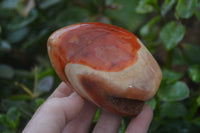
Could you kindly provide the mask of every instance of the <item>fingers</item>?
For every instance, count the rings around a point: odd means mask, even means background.
[[[118,132],[122,118],[120,115],[114,114],[110,112],[104,111],[103,110],[98,121],[93,131],[93,133],[114,133]]]
[[[82,109],[84,105],[84,100],[75,92],[70,95],[71,96],[59,98],[52,98],[47,100],[40,109],[33,117],[24,130],[23,133],[44,133],[46,132],[51,133],[62,132],[63,129],[67,122],[71,121],[73,119],[79,114]]]
[[[73,91],[73,89],[68,86],[63,82],[55,89],[55,90],[48,99],[56,97],[66,97],[70,95]]]
[[[92,122],[97,109],[97,107],[91,103],[84,101],[80,96],[64,83],[61,83],[53,93],[48,99],[36,112],[22,133],[36,133],[34,132],[40,133],[47,132],[51,133],[52,132],[80,132],[84,133],[89,132],[90,126]],[[101,115],[93,131],[95,133],[99,133],[104,132],[109,133],[118,132],[120,125],[122,117],[116,114],[111,113],[106,111],[102,111]],[[145,105],[142,111],[136,118],[132,119],[130,123],[127,128],[126,133],[132,132],[137,133],[146,133],[147,131],[153,116],[153,112],[150,106]]]
[[[86,102],[83,108],[83,109],[79,115],[73,120],[69,122],[66,126],[63,131],[63,133],[88,133],[91,125],[93,121],[93,117],[94,117],[97,110],[97,107],[93,104],[89,102]]]
[[[48,98],[47,100],[54,98],[57,98],[55,97],[59,98],[66,97],[70,95],[73,91],[73,89],[68,86],[63,82],[60,83],[60,84],[55,90]],[[40,106],[37,110],[34,115],[36,115],[40,110],[40,108],[44,105]]]
[[[153,115],[153,111],[151,107],[148,105],[144,105],[142,112],[135,118],[132,119],[128,126],[126,130],[126,133],[130,133],[134,132],[135,133],[146,133],[150,124],[152,120]]]

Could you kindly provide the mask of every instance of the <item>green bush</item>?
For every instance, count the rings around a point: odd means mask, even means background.
[[[199,110],[200,102],[200,38],[200,0],[166,0],[162,1],[156,0],[66,0],[2,0],[0,3],[0,79],[0,132],[20,132],[24,127],[35,111],[44,101],[53,90],[60,82],[49,61],[46,48],[46,43],[49,35],[54,31],[62,27],[72,24],[82,22],[95,21],[117,25],[126,29],[134,33],[140,38],[156,59],[162,68],[163,75],[163,79],[157,95],[152,99],[146,102],[154,108],[154,117],[148,133],[183,133],[196,133],[200,132],[200,114]],[[130,118],[124,118],[121,124],[120,132],[124,132]],[[100,111],[98,111],[94,120],[94,124],[98,119]]]

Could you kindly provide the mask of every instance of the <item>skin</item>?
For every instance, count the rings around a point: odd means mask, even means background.
[[[39,107],[23,131],[23,133],[51,133],[89,133],[93,118],[98,108],[93,104],[87,101],[86,101],[64,83],[61,83],[48,99]],[[116,133],[119,129],[122,118],[122,116],[108,112],[103,110],[98,121],[93,130],[93,133]],[[126,130],[126,133],[146,133],[151,122],[153,116],[153,112],[152,108],[148,105],[144,105],[143,109],[139,115],[131,120]]]

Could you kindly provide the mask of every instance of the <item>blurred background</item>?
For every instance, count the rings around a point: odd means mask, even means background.
[[[200,0],[105,0],[1,0],[0,3],[0,132],[5,133],[14,133],[21,132],[24,127],[35,111],[44,101],[61,81],[57,76],[50,63],[47,52],[46,44],[47,40],[51,33],[60,28],[69,25],[81,22],[101,22],[116,25],[126,29],[138,36],[150,51],[161,66],[163,75],[163,79],[157,95],[152,99],[146,102],[154,108],[154,117],[148,133],[200,133],[200,37]],[[123,133],[125,130],[130,118],[124,117],[118,133]],[[101,111],[100,108],[97,112],[93,122],[93,127],[97,121]]]

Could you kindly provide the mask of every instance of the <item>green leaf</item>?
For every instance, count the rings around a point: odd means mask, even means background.
[[[36,10],[32,10],[28,16],[26,17],[21,18],[23,17],[15,17],[12,21],[12,22],[8,24],[8,29],[11,30],[17,30],[21,28],[25,28],[24,27],[29,25],[34,22],[37,18],[38,16],[38,12]]]
[[[152,108],[154,110],[156,106],[157,102],[154,97],[153,99],[146,101],[146,104],[150,105]]]
[[[179,16],[183,18],[187,18],[186,19],[191,17],[193,14],[195,10],[196,6],[197,0],[179,0],[177,6],[176,5],[176,10]]]
[[[185,34],[185,27],[181,24],[177,24],[176,22],[172,21],[170,22],[163,27],[160,33],[160,38],[164,46],[168,51],[173,49],[183,38]]]
[[[1,124],[6,126],[7,128],[9,126],[6,114],[0,114],[0,122]]]
[[[2,40],[0,43],[0,51],[10,51],[11,50],[11,46],[9,42]]]
[[[137,29],[143,22],[146,18],[146,16],[142,14],[138,14],[135,9],[137,6],[138,0],[115,0],[116,3],[121,6],[121,8],[117,10],[113,10],[109,9],[106,10],[106,16],[110,18],[114,23],[112,23],[128,30],[133,31],[137,30]]]
[[[93,122],[97,122],[99,118],[101,113],[101,109],[98,109],[93,120]]]
[[[140,13],[144,13],[142,14],[152,12],[154,8],[150,3],[150,0],[140,0],[139,3],[139,4],[136,9],[137,12]],[[155,3],[155,0],[153,0],[154,1]],[[156,1],[156,2],[157,2],[158,1]]]
[[[185,83],[181,81],[179,81],[175,83],[164,87],[161,87],[158,92],[158,97],[159,95],[160,100],[165,101],[179,101],[184,99],[188,97],[189,97],[189,89]]]
[[[113,3],[113,0],[106,0],[105,3],[105,5],[109,6],[110,5]]]
[[[41,98],[37,98],[35,101],[37,105],[37,107],[38,107],[44,103],[45,101],[45,99]]]
[[[195,125],[190,124],[190,121],[186,120],[188,119],[184,117],[180,118],[176,118],[172,119],[166,118],[160,117],[162,118],[158,118],[159,120],[158,122],[162,124],[153,132],[150,133],[199,133],[199,127],[193,126]]]
[[[200,127],[200,117],[198,117],[192,120],[193,125],[194,124],[199,127]]]
[[[29,38],[27,40],[23,45],[23,49],[24,47],[25,49],[33,45],[35,45],[44,39],[48,37],[46,36],[49,35],[49,29],[47,28],[45,29],[44,27],[40,32],[39,30],[39,34],[35,35],[37,33],[31,33],[29,34]]]
[[[198,98],[196,100],[198,106],[200,106],[200,96],[198,96]]]
[[[38,77],[39,80],[45,77],[45,76],[52,75],[56,72],[54,70],[51,66],[51,68],[45,70],[38,73],[39,74]],[[43,66],[44,64],[46,65],[45,66],[50,64],[46,64],[45,63],[47,62],[44,62],[48,60],[43,59],[45,60],[42,62],[41,63]],[[50,62],[48,62],[48,63],[49,63]]]
[[[32,114],[31,112],[35,111],[36,110],[36,106],[35,102],[33,102],[22,100],[14,100],[4,99],[4,104],[3,102],[4,106],[4,110],[5,108],[7,112],[9,108],[17,108],[17,110],[21,113],[20,111],[24,112],[22,113],[24,114],[20,116],[27,119],[31,119],[30,118]],[[33,103],[35,104],[32,104]]]
[[[171,118],[176,118],[184,116],[187,114],[187,110],[185,106],[184,105],[184,104],[177,102],[165,102],[167,103],[163,103],[161,106],[161,114]]]
[[[195,83],[200,83],[200,65],[196,65],[189,67],[188,72],[189,77],[193,80],[191,81],[197,82]]]
[[[3,64],[0,64],[0,77],[2,78],[9,79],[13,78],[14,74],[15,74],[13,68],[11,66]]]
[[[151,124],[148,130],[148,133],[160,133],[162,132],[158,132],[159,127],[160,129],[161,122],[159,120],[155,119],[153,120],[152,120]],[[154,115],[154,119],[156,116],[157,115]],[[156,114],[158,114],[157,112]]]
[[[176,72],[171,70],[165,69],[163,69],[162,72],[163,76],[162,80],[167,84],[169,84],[177,81],[182,77],[183,77],[184,74],[180,72]]]
[[[7,114],[6,114],[9,120],[9,124],[10,128],[16,129],[19,124],[20,117],[21,115],[20,111],[15,108],[16,107],[12,107],[8,110]]]
[[[200,12],[196,12],[195,14],[198,20],[200,21]]]
[[[200,57],[199,59],[200,55],[200,51],[199,53],[200,49],[200,46],[199,45],[191,44],[186,44],[186,43],[182,45],[184,50],[183,57],[184,55],[184,59],[188,62],[188,65],[191,65],[200,64]]]
[[[118,133],[125,133],[126,128],[126,124],[125,119],[122,119],[120,128]]]
[[[182,45],[181,43],[181,48],[178,48],[178,47],[173,50],[173,53],[172,66],[177,66],[177,65],[183,68],[183,67],[188,66],[192,66],[198,64],[200,64],[200,51],[199,53],[200,49],[200,45],[187,43],[183,43]]]
[[[162,16],[166,16],[165,15],[168,11],[172,9],[173,6],[176,2],[176,0],[165,0],[163,5],[162,6],[161,12]]]
[[[200,21],[200,0],[197,4],[197,5],[196,9],[195,14],[198,20]]]
[[[1,7],[5,9],[15,9],[17,4],[19,1],[20,0],[4,0],[2,3]]]
[[[67,10],[65,10],[61,12],[58,14],[57,15],[55,20],[55,24],[59,24],[59,27],[64,27],[62,26],[70,25],[72,24],[81,22],[82,20],[89,16],[89,13],[87,9],[86,11],[86,9],[73,6],[72,7],[68,7]]]
[[[42,4],[41,2],[40,4],[40,8],[45,9],[50,7],[60,2],[62,0],[43,0]]]
[[[161,18],[160,16],[157,16],[155,17],[149,21],[149,22],[140,29],[140,34],[143,36],[148,36],[146,35],[150,34],[152,27],[156,25],[155,24],[159,22]]]
[[[0,36],[2,33],[2,26],[0,24]]]
[[[22,41],[22,39],[23,39],[28,35],[29,29],[30,28],[24,27],[26,28],[22,28],[18,30],[13,31],[8,34],[8,38],[7,38],[10,43],[16,43]]]

